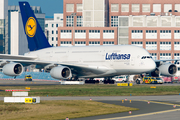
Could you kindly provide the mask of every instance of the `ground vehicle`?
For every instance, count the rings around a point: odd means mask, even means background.
[[[30,75],[25,75],[25,79],[23,80],[28,81],[32,81],[32,76]]]
[[[162,78],[158,77],[156,79],[158,84],[163,84],[164,83]]]
[[[128,76],[124,75],[120,75],[122,76],[116,76],[111,79],[117,82],[115,83],[120,82],[127,82],[128,80]]]
[[[150,84],[156,84],[157,83],[157,79],[154,77],[143,77],[143,83]]]
[[[158,84],[156,83],[160,84],[163,84],[164,82],[162,78],[160,77],[154,77],[146,76],[142,77],[139,75],[135,75],[135,77],[133,78],[137,84],[142,84],[140,83],[147,84]]]
[[[164,83],[168,83],[179,82],[180,81],[180,77],[176,76],[172,77],[162,77]]]

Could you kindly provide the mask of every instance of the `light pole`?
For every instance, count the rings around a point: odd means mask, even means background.
[[[75,17],[74,16],[76,16],[76,13],[72,13],[71,16],[73,16],[73,42],[73,46],[75,46],[74,37],[75,36],[74,29],[74,25]]]

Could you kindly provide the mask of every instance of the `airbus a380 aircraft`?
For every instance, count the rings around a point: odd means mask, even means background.
[[[112,77],[117,75],[150,73],[155,74],[160,74],[156,72],[159,71],[164,75],[172,75],[176,73],[176,65],[168,63],[163,63],[163,64],[159,61],[156,62],[160,64],[156,64],[149,53],[145,49],[138,47],[130,45],[124,45],[102,46],[97,46],[75,47],[51,47],[48,42],[33,12],[30,7],[30,5],[26,2],[19,2],[21,13],[22,18],[24,26],[24,30],[28,40],[28,45],[30,52],[24,54],[24,56],[0,55],[1,61],[1,66],[3,66],[3,73],[10,76],[15,76],[20,75],[23,71],[23,66],[27,66],[35,63],[37,69],[42,69],[50,70],[50,74],[53,78],[60,79],[66,79],[74,77],[78,78],[80,77],[84,78],[105,77]]]

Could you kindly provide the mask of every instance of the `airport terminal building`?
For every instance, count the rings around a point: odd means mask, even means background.
[[[180,50],[180,0],[153,0],[149,1],[139,0],[93,0],[64,0],[63,17],[63,27],[58,27],[58,46],[70,46],[74,45],[76,46],[107,45],[111,45],[130,44],[139,46],[144,48],[148,50],[152,55],[154,59],[175,59],[179,58]]]
[[[45,34],[50,44],[50,45],[54,46],[58,46],[58,27],[63,27],[63,13],[55,13],[53,17],[46,17],[45,20]]]

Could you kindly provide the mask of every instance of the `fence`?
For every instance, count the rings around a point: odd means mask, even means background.
[[[23,72],[22,74],[16,77],[16,79],[18,79],[22,80],[20,79],[24,80],[25,75],[31,75],[33,80],[39,81],[40,80],[56,81],[60,81],[56,79],[55,79],[50,76],[50,73],[42,72]],[[10,80],[14,79],[14,77],[8,76],[4,74],[1,72],[0,73],[0,79],[3,79]]]

